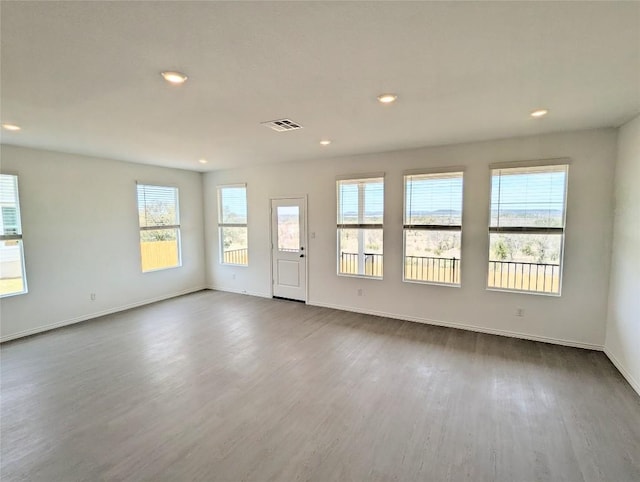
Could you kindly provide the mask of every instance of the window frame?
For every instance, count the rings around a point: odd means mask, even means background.
[[[487,239],[487,262],[485,275],[486,279],[486,290],[490,291],[556,297],[561,297],[564,277],[564,255],[566,232],[569,173],[571,162],[570,158],[553,158],[529,161],[519,161],[494,163],[489,165],[489,205]],[[520,169],[552,167],[564,166],[565,177],[564,181],[562,227],[534,227],[516,226],[496,227],[492,226],[493,172],[497,170]],[[559,272],[558,277],[558,292],[499,287],[489,286],[489,279],[491,256],[491,235],[496,233],[519,234],[551,234],[560,235],[560,247],[558,257]]]
[[[336,273],[338,276],[380,280],[384,280],[384,228],[385,206],[385,173],[370,173],[338,176],[336,179],[336,237]],[[340,234],[342,229],[355,229],[359,230],[370,229],[378,229],[382,231],[383,241],[381,259],[382,257],[381,267],[382,275],[368,275],[365,273],[347,273],[341,272],[341,255]],[[350,223],[340,223],[341,194],[340,185],[342,182],[349,181],[355,182],[360,181],[365,181],[360,185],[364,186],[367,181],[381,179],[383,199],[382,208],[382,223],[362,223],[366,207],[363,203],[363,192],[358,184],[358,223],[354,224]],[[366,267],[366,253],[362,253],[358,252],[358,266]]]
[[[16,225],[18,229],[17,233],[4,235],[4,232],[0,232],[0,242],[11,241],[17,241],[20,247],[22,291],[0,294],[0,299],[16,296],[24,295],[29,293],[27,279],[25,253],[22,226],[21,204],[20,199],[19,174],[12,172],[1,172],[0,176],[10,176],[15,178],[15,204]]]
[[[138,212],[139,235],[140,253],[140,269],[143,274],[179,268],[182,267],[182,250],[180,213],[179,186],[163,183],[153,183],[136,181],[136,196]],[[175,189],[175,215],[177,224],[167,225],[141,226],[139,217],[140,210],[139,187],[147,187]],[[163,230],[176,230],[177,252],[177,264],[170,266],[166,266],[152,269],[144,270],[143,265],[142,242],[141,234],[145,231],[160,231]]]
[[[461,267],[462,253],[462,237],[464,213],[464,180],[465,168],[461,166],[453,166],[440,168],[411,170],[403,172],[403,226],[402,241],[403,245],[402,262],[402,281],[406,283],[412,283],[424,285],[432,285],[459,288],[462,286],[462,271]],[[406,279],[406,230],[443,231],[455,231],[460,233],[460,252],[458,282],[454,283],[426,280]],[[460,217],[460,225],[432,225],[423,224],[415,225],[406,223],[407,217],[407,178],[412,176],[445,175],[447,174],[459,174],[462,181],[462,193],[460,205],[461,210]]]
[[[218,224],[217,222],[218,236],[218,250],[219,264],[227,266],[245,267],[249,267],[249,250],[248,221],[249,217],[248,213],[249,209],[248,200],[248,192],[247,183],[230,183],[216,186],[217,198]],[[246,259],[246,263],[239,263],[225,262],[224,257],[224,238],[222,233],[224,228],[242,228],[246,229],[247,245],[246,249],[247,253]],[[242,188],[245,190],[246,218],[246,223],[223,223],[223,211],[224,207],[222,202],[223,198],[223,190],[228,188]]]

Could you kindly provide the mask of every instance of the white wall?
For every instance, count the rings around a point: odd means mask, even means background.
[[[105,313],[203,288],[205,280],[203,234],[202,177],[199,173],[2,145],[1,150],[1,172],[18,173],[27,278],[29,294],[1,298],[0,303],[0,340],[5,340],[93,317]],[[153,183],[164,183],[179,186],[183,267],[142,274],[140,267],[139,237],[135,180]],[[90,301],[90,292],[96,293],[97,301]]]
[[[616,153],[616,131],[604,129],[367,155],[208,173],[204,179],[206,264],[203,243],[202,179],[199,173],[2,145],[1,171],[19,174],[29,294],[0,300],[0,339],[4,340],[205,287],[205,263],[208,287],[270,297],[269,199],[276,196],[309,194],[309,231],[317,234],[309,243],[309,303],[427,322],[466,326],[473,329],[598,348],[604,344],[612,225],[613,176]],[[494,292],[485,290],[490,162],[571,157],[563,293],[561,297]],[[402,283],[402,172],[407,169],[466,165],[464,207],[462,288]],[[336,175],[386,171],[385,202],[385,277],[383,281],[336,276],[335,183]],[[141,274],[135,192],[135,181],[175,184],[180,188],[183,268]],[[221,266],[218,260],[216,184],[248,182],[250,267]],[[629,347],[636,332],[618,332],[622,319],[630,327],[638,304],[624,289],[613,286],[607,347],[637,379],[638,361]],[[630,190],[634,178],[637,183],[637,145],[626,139],[638,138],[637,120],[622,130],[620,152],[636,150],[620,161],[618,198],[627,197],[625,221],[618,223],[618,230],[629,229],[631,217],[637,216],[638,195]],[[638,254],[619,233],[613,258],[617,261],[612,280],[632,279],[637,292],[637,271],[619,261]],[[525,317],[514,317],[516,307],[525,308]],[[96,302],[88,299],[91,292],[98,293]]]
[[[269,198],[276,196],[308,194],[308,227],[316,236],[308,244],[309,303],[427,322],[466,326],[473,329],[598,348],[604,345],[612,226],[613,177],[616,153],[616,130],[604,129],[357,156],[207,173],[205,177],[205,198],[207,273],[210,288],[271,296],[269,229]],[[553,158],[568,157],[572,159],[569,175],[565,268],[562,297],[554,297],[490,291],[485,290],[488,253],[488,234],[489,164],[494,162]],[[402,283],[402,255],[403,169],[466,165],[464,199],[462,270],[462,288]],[[339,174],[386,172],[385,188],[384,281],[336,276],[336,206],[335,177]],[[218,246],[216,185],[237,182],[248,182],[250,264],[247,268],[219,265]],[[525,317],[513,316],[517,306],[525,309]],[[365,295],[357,297],[357,289],[362,288]]]
[[[640,116],[620,128],[618,140],[618,155],[615,179],[615,217],[608,316],[605,351],[635,389],[640,393]]]

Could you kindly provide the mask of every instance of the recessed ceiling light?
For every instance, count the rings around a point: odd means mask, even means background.
[[[198,162],[202,164],[206,164],[208,161],[205,159],[199,159],[199,161]]]
[[[396,94],[388,93],[383,93],[385,94],[380,94],[377,98],[379,102],[384,104],[388,104],[392,103],[396,101],[398,97]]]
[[[18,126],[13,124],[3,123],[2,125],[2,129],[3,128],[10,131],[17,131],[21,130],[21,127]]]
[[[548,110],[546,109],[539,109],[531,112],[530,115],[531,117],[538,118],[545,116],[548,112]]]
[[[321,145],[326,146],[330,144],[331,144],[331,140],[325,139],[326,140],[321,140],[320,143]]]
[[[179,72],[173,71],[166,71],[160,73],[166,81],[173,84],[181,84],[185,82],[188,78],[185,74]]]

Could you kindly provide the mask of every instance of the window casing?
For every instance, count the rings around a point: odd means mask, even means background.
[[[246,184],[237,184],[235,185],[218,186],[218,217],[219,243],[219,258],[221,264],[226,264],[244,266],[248,266],[248,230],[247,207],[247,191]]]
[[[491,203],[490,207],[488,289],[556,295],[561,293],[566,210],[566,199],[568,166],[566,162],[503,167],[491,166]]]
[[[142,272],[148,272],[177,267],[181,266],[181,248],[179,210],[179,192],[177,187],[144,184],[138,183],[137,188],[138,210],[140,233],[141,265]]]
[[[21,219],[18,188],[18,176],[9,174],[0,174],[0,209],[1,213],[0,222],[0,297],[23,294],[28,293],[24,257],[24,249],[22,236]]]
[[[351,179],[341,179],[337,181],[337,272],[341,275],[368,277],[381,279],[383,275],[383,229],[384,207],[384,177],[380,175]]]
[[[403,281],[460,286],[463,188],[463,172],[457,170],[450,172],[412,173],[404,175],[404,217],[403,228],[404,260]]]

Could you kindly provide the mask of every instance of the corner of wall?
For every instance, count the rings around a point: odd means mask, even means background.
[[[640,266],[640,196],[636,187],[640,180],[640,115],[621,126],[617,131],[617,148],[613,195],[613,205],[614,209],[610,255],[610,270],[605,331],[604,352],[637,393],[640,394],[640,352],[637,348],[640,344],[640,303],[636,294],[640,291],[640,272],[632,266]]]

